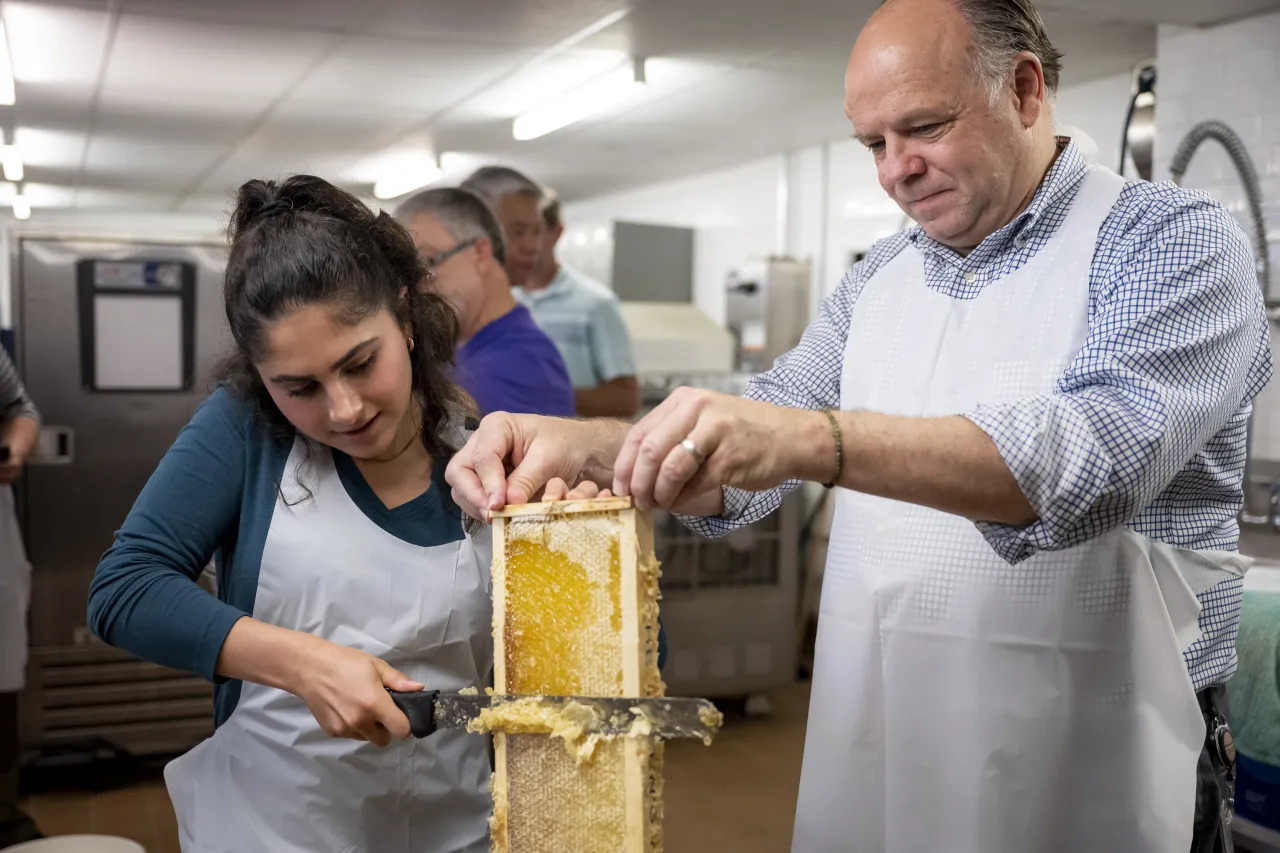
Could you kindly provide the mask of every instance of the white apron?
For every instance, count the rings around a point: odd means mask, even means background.
[[[1244,571],[1248,561],[1233,553],[1180,551],[1122,528],[1077,548],[1034,556],[1013,567],[1004,562],[967,519],[913,505],[839,490],[821,601],[815,667],[793,850],[806,853],[1186,853],[1192,838],[1196,763],[1206,732],[1181,652],[1199,637],[1197,593]],[[986,287],[975,300],[957,300],[926,288],[921,253],[909,246],[870,279],[855,305],[843,365],[841,407],[912,416],[941,416],[1048,392],[1084,344],[1088,321],[1088,275],[1097,235],[1124,182],[1112,172],[1093,167],[1058,232],[1025,266]]]
[[[487,819],[491,809],[488,746],[484,737],[445,730],[423,740],[393,741],[390,747],[326,736],[302,700],[284,691],[245,682],[237,707],[212,737],[166,767],[166,782],[177,814],[182,853],[478,853],[489,850]],[[289,507],[278,498],[264,549],[253,616],[260,621],[307,632],[378,657],[431,688],[453,691],[485,685],[492,662],[489,540],[468,540],[421,548],[396,538],[367,517],[345,492],[327,447],[313,450],[303,476],[314,497]],[[296,477],[304,443],[297,440],[282,480],[290,502],[299,499]]]
[[[31,567],[27,559],[15,510],[12,488],[7,485],[0,485],[0,692],[19,692],[25,687],[25,671],[28,654],[27,614],[31,587]]]

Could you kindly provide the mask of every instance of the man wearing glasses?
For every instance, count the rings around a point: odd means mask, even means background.
[[[421,192],[401,204],[395,215],[411,233],[424,261],[433,273],[429,286],[446,298],[457,312],[460,330],[455,363],[455,380],[474,398],[482,414],[503,412],[573,417],[575,410],[574,394],[565,363],[554,343],[538,326],[529,311],[514,299],[505,266],[505,242],[501,226],[485,201],[468,190],[445,188]]]

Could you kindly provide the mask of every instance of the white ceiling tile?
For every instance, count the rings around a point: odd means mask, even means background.
[[[181,142],[95,133],[89,145],[86,167],[91,172],[106,176],[118,175],[137,176],[148,183],[189,180],[206,168],[225,151],[225,147],[214,143],[194,141]]]
[[[86,123],[93,100],[93,87],[89,85],[70,84],[16,83],[16,105],[0,108],[0,113],[18,123],[27,122],[63,125],[72,124],[81,125]]]
[[[353,0],[215,0],[123,0],[122,7],[126,13],[220,23],[249,24],[294,29],[303,21],[308,29],[326,30],[345,30],[362,22],[369,14],[368,5]]]
[[[164,210],[172,200],[172,196],[166,193],[144,192],[121,190],[112,190],[92,188],[83,188],[76,194],[75,207],[82,209],[137,211],[155,211]]]
[[[343,43],[293,94],[293,99],[321,103],[360,104],[393,110],[415,110],[420,117],[438,110],[467,95],[530,55],[492,47],[480,47],[452,42],[432,42],[385,38],[361,37]]]
[[[95,127],[105,132],[125,134],[144,138],[148,136],[179,139],[198,138],[230,144],[242,138],[250,126],[270,105],[270,100],[264,97],[210,93],[189,97],[177,93],[146,90],[114,89],[102,93]]]
[[[280,180],[292,174],[314,174],[337,182],[340,176],[355,160],[353,153],[326,153],[291,151],[246,145],[220,163],[203,181],[196,192],[207,194],[230,193],[243,183],[251,179]]]
[[[234,205],[234,199],[229,193],[223,194],[210,194],[206,193],[188,196],[174,209],[181,213],[204,214],[217,217],[224,221]]]
[[[366,105],[345,105],[342,109],[325,111],[317,110],[316,105],[289,101],[273,112],[268,119],[237,147],[242,150],[262,152],[272,156],[328,155],[332,157],[356,157],[375,151],[404,136],[411,127],[420,122],[416,115],[400,110],[390,111]],[[421,144],[427,144],[426,136],[420,136]]]
[[[621,0],[490,0],[480,3],[451,0],[395,0],[385,12],[371,20],[368,30],[370,34],[425,37],[441,40],[462,40],[478,44],[547,48],[625,5]]]
[[[571,64],[550,63],[531,72],[528,79],[513,82],[511,87],[474,99],[458,109],[453,127],[442,129],[439,135],[446,151],[459,146],[466,148],[478,146],[483,141],[473,136],[474,131],[516,148],[552,146],[560,147],[568,136],[585,128],[645,115],[683,92],[730,73],[728,69],[707,64],[654,57],[646,63],[647,82],[643,88],[625,102],[601,111],[580,122],[531,142],[515,143],[511,136],[511,120],[525,111],[548,102],[577,87],[571,80],[581,85],[597,78],[601,70],[607,72],[618,67],[616,58],[611,64],[599,63],[593,66],[579,62]]]
[[[32,207],[68,207],[72,205],[74,198],[74,193],[72,187],[61,185],[53,185],[29,182],[24,184],[23,195],[28,198]]]
[[[6,2],[3,6],[3,18],[10,48],[14,79],[19,83],[76,84],[90,88],[96,83],[101,66],[110,17],[106,13],[27,2]]]
[[[200,98],[207,94],[271,99],[280,95],[304,73],[331,46],[332,36],[316,31],[247,27],[127,15],[121,21],[108,65],[105,83],[106,91],[130,90]]]
[[[14,141],[20,152],[26,168],[43,168],[73,170],[79,167],[84,148],[85,135],[81,133],[33,127],[18,126],[14,133]]]
[[[508,78],[465,104],[464,108],[466,115],[487,118],[512,118],[631,62],[626,55],[610,51],[576,51],[571,54],[551,58],[516,76]]]

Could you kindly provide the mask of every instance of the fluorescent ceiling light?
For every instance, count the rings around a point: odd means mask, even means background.
[[[632,97],[643,88],[643,60],[633,67],[630,63],[526,113],[515,119],[512,126],[513,137],[517,140],[531,140],[555,131],[617,105]]]
[[[29,200],[21,194],[13,196],[12,203],[12,208],[15,218],[21,220],[25,220],[29,218],[31,214],[31,208]]]
[[[443,177],[443,171],[436,159],[426,152],[419,152],[403,156],[390,158],[374,186],[373,192],[375,197],[382,200],[395,198],[417,190]]]
[[[4,179],[8,181],[19,182],[24,179],[24,167],[19,149],[14,145],[4,145],[0,150],[0,163],[2,163]]]
[[[616,23],[626,17],[630,11],[628,7],[623,7],[603,17],[570,35],[540,53],[516,70],[511,76],[518,78],[549,60],[561,54]]]
[[[16,99],[13,73],[7,37],[3,22],[0,20],[0,105],[15,105]]]

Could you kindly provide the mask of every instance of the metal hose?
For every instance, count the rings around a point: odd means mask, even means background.
[[[1171,177],[1175,183],[1180,183],[1196,150],[1204,140],[1212,138],[1221,143],[1233,162],[1244,186],[1254,228],[1252,238],[1256,259],[1256,266],[1260,288],[1269,311],[1280,307],[1280,303],[1270,300],[1270,268],[1265,225],[1262,212],[1261,189],[1253,163],[1243,143],[1235,132],[1221,122],[1211,120],[1196,124],[1181,141],[1174,153],[1170,167]]]
[[[1270,265],[1265,226],[1261,206],[1261,190],[1253,163],[1238,135],[1223,123],[1211,120],[1199,123],[1192,128],[1177,146],[1169,169],[1174,183],[1180,183],[1196,150],[1204,140],[1212,138],[1221,143],[1233,162],[1244,186],[1254,227],[1253,234],[1257,277],[1269,319],[1280,319],[1280,302],[1270,300]],[[1249,523],[1265,523],[1269,517],[1269,508],[1258,511],[1258,500],[1253,496],[1252,481],[1253,458],[1252,445],[1255,407],[1248,420],[1246,434],[1246,454],[1242,485],[1244,501],[1240,520]]]

